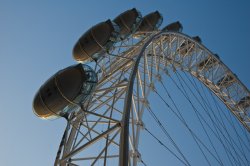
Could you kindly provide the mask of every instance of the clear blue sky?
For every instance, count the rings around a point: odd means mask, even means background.
[[[162,14],[164,18],[163,25],[179,20],[183,23],[184,28],[183,32],[191,36],[198,35],[202,38],[204,45],[214,52],[219,54],[223,62],[231,68],[248,88],[250,87],[250,57],[249,50],[250,28],[250,1],[246,0],[152,0],[136,0],[132,1],[126,0],[110,0],[104,1],[90,0],[76,0],[72,1],[46,0],[37,1],[27,0],[20,1],[8,0],[0,0],[0,114],[0,159],[1,165],[8,166],[29,165],[41,166],[52,165],[56,154],[65,125],[65,120],[47,121],[38,119],[32,112],[32,101],[35,93],[44,81],[48,79],[52,74],[63,68],[75,63],[71,54],[73,45],[82,33],[95,24],[109,18],[112,19],[125,10],[135,7],[144,15],[152,11],[159,10]]]

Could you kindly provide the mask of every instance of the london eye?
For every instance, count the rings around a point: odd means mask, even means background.
[[[69,166],[78,165],[166,165],[162,162],[172,161],[178,165],[199,165],[202,163],[195,163],[195,157],[202,158],[204,165],[250,165],[249,157],[250,151],[250,93],[248,89],[239,79],[222,61],[219,56],[204,46],[199,36],[192,37],[183,33],[183,26],[180,21],[173,22],[160,29],[163,19],[159,11],[153,12],[143,16],[137,9],[133,8],[122,13],[112,20],[107,20],[97,24],[84,33],[76,43],[73,49],[73,57],[78,63],[57,72],[41,86],[34,98],[33,105],[34,113],[39,117],[45,119],[65,118],[67,122],[55,159],[55,165]],[[195,151],[200,155],[194,156],[190,155]]]

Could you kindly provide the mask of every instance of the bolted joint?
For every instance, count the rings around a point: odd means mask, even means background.
[[[152,81],[149,85],[149,87],[151,90],[155,90],[154,82],[153,84]]]
[[[175,65],[172,65],[173,70],[174,74],[177,70]]]
[[[161,75],[159,74],[157,74],[156,77],[157,80],[160,81],[161,81]]]
[[[163,70],[166,75],[170,75],[168,70],[166,66]]]
[[[136,125],[141,127],[141,129],[145,129],[145,126],[142,120],[137,120],[136,123]]]
[[[139,161],[141,161],[141,154],[137,151],[139,150],[130,150],[130,157],[135,158]]]
[[[143,98],[141,101],[147,108],[149,105],[149,103],[147,99]]]

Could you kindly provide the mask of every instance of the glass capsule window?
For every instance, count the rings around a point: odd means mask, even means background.
[[[66,113],[69,114],[69,113],[78,111],[80,109],[79,105],[85,102],[88,102],[89,98],[90,100],[91,95],[95,89],[96,86],[98,81],[97,75],[93,69],[89,66],[84,64],[80,64],[82,65],[82,68],[85,74],[86,80],[83,81],[82,87],[80,92],[78,96],[73,100],[71,104],[68,105],[62,110],[61,115],[62,116],[66,114]]]

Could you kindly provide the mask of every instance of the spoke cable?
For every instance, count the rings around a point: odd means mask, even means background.
[[[225,131],[228,137],[230,142],[233,142],[236,147],[238,148],[239,152],[243,155],[245,160],[246,160],[247,163],[249,163],[249,161],[246,156],[243,149],[242,142],[245,143],[242,141],[240,141],[240,137],[237,132],[235,132],[240,146],[239,148],[235,140],[234,139],[229,133],[228,129],[227,129],[222,117],[220,113],[221,112],[223,112],[223,110],[219,111],[217,108],[218,115],[219,113],[219,118],[216,116],[214,110],[212,108],[211,104],[208,99],[208,95],[207,97],[204,86],[201,86],[202,91],[205,96],[206,100],[207,98],[207,102],[206,104],[210,107],[210,111],[211,110],[214,117],[216,119],[215,122],[218,122],[222,127]],[[214,105],[216,103],[218,104],[213,97],[213,101]],[[234,131],[236,131],[235,128],[234,124],[233,127]],[[210,92],[210,96],[211,94],[212,96],[211,91],[208,91]],[[200,94],[200,93],[198,94],[202,97]],[[186,76],[186,73],[185,74]],[[198,86],[197,87],[198,89]]]
[[[184,121],[182,121],[181,118],[172,110],[174,114],[178,117],[179,120],[181,120],[184,125],[185,125],[192,134],[192,136],[193,134],[195,138],[196,137],[198,141],[202,144],[211,155],[220,163],[218,159],[214,156],[204,143],[199,139],[198,138],[198,137],[187,125]],[[174,82],[177,87],[182,93],[192,106],[195,112],[199,114],[199,115],[206,124],[207,125],[209,126],[210,129],[214,132],[212,128],[207,124],[206,120],[202,117],[204,116],[201,116],[190,100],[186,95],[180,88],[176,82],[174,81],[172,77],[170,77],[173,82]],[[161,97],[160,97],[163,101],[168,107],[168,105],[165,100]],[[219,138],[218,138],[219,137],[215,134],[216,135],[219,140],[221,139]],[[204,156],[205,158],[207,157],[205,156]],[[232,157],[234,157],[233,155]]]
[[[176,75],[178,79],[178,83],[179,81],[181,88],[184,90],[181,90],[177,83],[174,81],[172,77],[170,77],[173,82],[174,82],[177,87],[189,102],[193,108],[195,112],[196,112],[198,116],[199,115],[209,128],[220,141],[222,144],[227,150],[229,152],[231,156],[234,160],[234,161],[237,166],[236,161],[236,160],[234,156],[231,151],[230,151],[227,149],[231,149],[227,147],[229,146],[225,146],[219,135],[218,131],[216,130],[220,130],[220,134],[222,134],[222,135],[226,141],[226,143],[229,143],[230,144],[228,140],[223,133],[220,128],[217,128],[219,127],[214,124],[216,124],[211,117],[211,116],[206,109],[200,102],[198,98],[193,94],[192,90],[188,87],[191,92],[194,96],[198,102],[204,110],[205,112],[209,117],[212,122],[212,124],[214,127],[217,134],[216,135],[214,131],[205,119],[194,106],[194,105],[189,98],[189,97],[179,77],[177,76],[179,75]],[[241,165],[239,161],[239,159],[237,162]]]
[[[173,155],[181,162],[185,165],[188,165],[180,158],[170,149],[161,141],[159,140],[161,139],[159,139],[151,132],[145,127],[145,129],[154,139],[168,151]]]
[[[225,139],[230,145],[230,147],[232,147],[234,153],[236,154],[238,162],[240,163],[241,155],[238,154],[235,148],[235,145],[238,149],[240,153],[241,152],[240,148],[237,145],[232,138],[228,133],[226,128],[223,127],[223,125],[219,124],[224,128],[224,130],[228,136],[229,140],[225,138],[228,138],[223,134],[222,129],[221,130],[218,126],[220,126],[215,122],[219,122],[221,121],[217,119],[215,120],[214,121],[209,112],[210,109],[214,115],[213,108],[212,110],[211,106],[209,106],[211,105],[206,103],[203,97],[200,93],[198,93],[204,104],[203,106],[200,101],[197,96],[196,96],[188,85],[187,83],[177,71],[176,74],[176,75],[180,83],[184,90],[183,84],[182,86],[181,80],[183,81],[186,86],[187,86],[189,90],[196,99],[201,106],[204,110],[205,112],[209,117],[212,122],[212,124],[213,126],[218,128]],[[218,118],[215,115],[213,116],[216,118]],[[216,123],[217,125],[216,127],[215,125]],[[187,93],[186,94],[188,97]],[[241,161],[243,161],[242,159]]]
[[[213,144],[209,135],[205,129],[204,125],[199,118],[199,121],[202,127],[205,132],[206,136],[208,137],[209,141],[215,152],[218,158],[218,161],[219,159],[221,165],[224,165],[219,155],[218,154],[218,153],[215,147],[214,148],[214,144]],[[181,113],[179,109],[173,99],[165,86],[162,81],[160,81],[165,91],[173,104],[175,108],[179,114],[180,116],[183,120],[184,121],[185,121],[184,118]]]
[[[211,164],[204,153],[202,149],[197,141],[197,140],[199,140],[200,143],[204,145],[207,150],[210,151],[204,144],[200,139],[197,139],[196,141],[195,137],[196,139],[197,137],[194,133],[189,127],[186,122],[181,119],[183,118],[179,118],[181,117],[174,111],[173,110],[169,105],[157,91],[155,91],[156,93],[160,98],[166,105],[177,117],[184,125],[184,127],[185,125],[190,132],[191,132],[192,136],[193,136],[195,141],[196,142],[198,147],[201,151],[203,155],[203,156],[209,165],[211,165]],[[219,162],[217,158],[210,152],[213,157]]]
[[[230,144],[233,148],[232,141],[233,139],[230,134],[229,134],[225,124],[221,116],[220,112],[223,112],[223,110],[221,110],[219,111],[217,107],[217,111],[220,117],[218,119],[217,116],[216,117],[215,113],[212,107],[210,101],[209,103],[208,97],[205,92],[204,87],[200,85],[202,90],[202,94],[204,94],[205,98],[201,95],[200,91],[197,89],[199,89],[193,77],[192,78],[193,81],[190,80],[190,79],[185,72],[184,73],[186,77],[193,86],[199,95],[203,102],[206,108],[206,110],[210,109],[215,119],[215,121],[213,122],[219,122],[217,123],[216,124],[218,125],[216,126],[220,126],[217,124],[219,123],[221,127],[222,127],[222,130],[219,131],[221,131],[224,130],[226,133],[229,139],[230,143]],[[248,161],[243,151],[243,149],[241,144],[240,142],[242,153],[244,157],[248,164]],[[213,97],[213,99],[214,105],[218,104],[215,100]],[[209,94],[213,96],[211,91],[207,90],[208,91],[211,93]],[[235,142],[233,142],[236,146],[237,146]],[[237,149],[241,152],[239,148]],[[208,114],[210,113],[208,112],[207,112]],[[206,98],[207,100],[205,101]],[[211,115],[210,116],[211,118]]]

